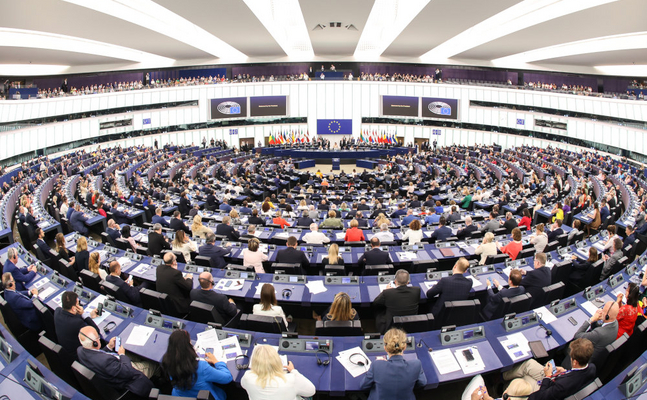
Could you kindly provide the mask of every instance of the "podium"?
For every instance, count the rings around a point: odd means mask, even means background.
[[[332,170],[340,170],[340,158],[332,158]]]

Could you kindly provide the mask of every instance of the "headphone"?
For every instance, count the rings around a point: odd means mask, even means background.
[[[363,354],[359,353],[354,353],[349,356],[349,360],[352,364],[364,367],[365,366],[369,364],[369,361]],[[354,361],[351,359],[355,356],[357,356],[361,358],[363,360],[358,361]]]
[[[237,370],[245,370],[249,368],[249,358],[250,357],[245,354],[242,354],[237,356],[234,358],[235,364]],[[239,363],[238,359],[247,359],[247,362]]]
[[[286,288],[282,290],[282,297],[288,299],[289,299],[293,292],[292,291],[290,288]]]
[[[317,365],[321,365],[326,366],[330,364],[330,360],[331,356],[326,350],[319,349],[315,354],[317,361]],[[319,356],[320,353],[322,353],[326,355],[326,359],[324,360],[322,360]]]
[[[82,332],[79,332],[81,335],[90,340],[92,340],[92,343],[93,347],[99,347],[99,343],[98,341],[94,339],[89,337]]]
[[[103,329],[104,333],[108,334],[112,331],[110,330],[114,328],[118,325],[113,321],[109,321]]]

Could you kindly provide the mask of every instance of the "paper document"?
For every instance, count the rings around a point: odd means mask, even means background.
[[[339,354],[336,358],[349,373],[355,378],[365,373],[369,370],[371,362],[363,351],[360,347],[355,347],[350,349],[339,352]],[[357,365],[361,362],[361,363],[365,365]]]
[[[532,310],[539,316],[544,323],[549,324],[557,320],[557,318],[544,306]]]
[[[325,286],[323,281],[321,280],[314,280],[310,281],[305,284],[311,294],[316,294],[325,292],[328,290]]]
[[[49,278],[45,277],[45,278],[39,280],[33,284],[32,288],[39,289],[47,283],[49,282]],[[38,275],[37,276],[38,278]]]
[[[474,347],[469,347],[455,350],[454,354],[464,374],[469,375],[473,374],[476,372],[484,370],[485,366],[477,347],[473,346]]]
[[[547,261],[545,264],[545,266],[549,268],[550,269],[552,269],[554,265],[555,264],[551,261]]]
[[[120,257],[115,261],[119,261],[118,262],[122,268],[127,268],[134,264],[134,262],[130,259],[126,257]]]
[[[390,282],[386,284],[379,284],[380,292],[384,291],[387,287],[390,288],[395,288],[395,285],[393,281]]]
[[[244,284],[244,280],[242,279],[222,279],[216,284],[215,289],[222,291],[231,291],[240,290],[242,289]]]
[[[414,260],[418,258],[416,253],[414,252],[401,252],[397,253],[399,258],[403,260]]]
[[[275,233],[274,238],[280,238],[287,239],[289,238],[289,234],[286,232],[280,232],[276,234]]]
[[[262,232],[258,231],[256,231],[252,234],[257,238],[259,238],[261,236]]]
[[[483,285],[483,283],[478,280],[478,279],[471,275],[469,277],[472,281],[472,288],[475,288]]]
[[[131,332],[126,342],[127,345],[138,346],[144,346],[147,342],[150,337],[154,332],[155,330],[154,328],[141,325],[137,325],[139,326],[134,327]]]
[[[503,274],[504,274],[509,277],[511,272],[513,268],[511,267],[507,267],[502,270]]]
[[[430,354],[432,361],[440,374],[447,374],[453,372],[459,371],[461,369],[453,354],[452,353],[451,349],[443,349],[445,350],[433,351]]]
[[[49,287],[38,293],[38,296],[39,300],[43,301],[48,297],[53,294],[57,290],[54,287],[50,286]]]
[[[255,296],[260,296],[260,295],[262,288],[265,284],[266,283],[258,283],[256,287]]]
[[[508,354],[513,361],[516,361],[526,356],[531,355],[531,351],[528,342],[527,338],[521,333],[507,335],[506,339],[499,338],[501,344]]]
[[[430,289],[438,283],[438,281],[425,281],[424,284],[426,288],[426,291]]]
[[[141,264],[131,272],[128,273],[132,274],[144,274],[153,266],[145,264]]]
[[[340,233],[336,233],[336,238],[337,240],[341,240],[345,239],[345,232],[338,232]]]
[[[88,304],[84,310],[82,317],[85,318],[91,316],[91,311],[97,308],[99,303],[103,303],[107,297],[104,295],[99,295]],[[104,311],[101,316],[97,316],[97,318],[94,318],[93,321],[97,326],[101,324],[111,313],[107,311]]]
[[[97,250],[97,251],[99,254],[101,260],[106,260],[108,255],[108,252],[105,250]]]
[[[197,335],[197,339],[194,348],[199,357],[205,357],[207,352],[212,353],[220,361],[229,361],[234,360],[237,356],[242,354],[238,339],[235,335],[223,340],[219,340],[215,329],[211,329],[206,331],[202,332]]]
[[[582,308],[591,316],[592,316],[596,313],[599,308],[594,304],[590,301],[588,301],[581,304]]]
[[[597,252],[602,253],[604,250],[604,245],[603,241],[599,241],[592,245],[592,247],[594,247],[599,251]]]

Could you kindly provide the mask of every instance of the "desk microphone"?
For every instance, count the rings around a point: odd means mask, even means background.
[[[433,349],[426,344],[422,338],[420,338],[420,340],[417,345],[417,347],[422,348],[422,344],[424,343],[424,344],[428,349],[429,352],[432,352]]]

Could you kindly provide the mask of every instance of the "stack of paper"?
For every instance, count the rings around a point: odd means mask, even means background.
[[[306,283],[306,287],[307,287],[311,294],[316,294],[326,292],[327,290],[322,280],[313,280]]]
[[[483,285],[484,284],[474,277],[475,276],[470,275],[469,278],[470,279],[472,280],[472,288],[475,288]]]
[[[39,300],[43,301],[57,290],[54,287],[50,286],[48,287],[42,291],[39,292],[38,295]]]
[[[395,288],[395,284],[394,281],[392,281],[386,284],[379,284],[380,292],[384,291],[387,287],[390,288]]]
[[[440,374],[447,374],[453,372],[459,371],[461,368],[453,354],[452,355],[451,349],[443,349],[445,350],[440,350],[429,353],[434,364],[436,368]]]
[[[371,362],[363,351],[360,347],[355,347],[350,349],[339,352],[339,354],[336,358],[349,373],[355,378],[365,373],[369,370]],[[357,365],[360,363],[365,365]]]
[[[256,237],[259,238],[261,236],[262,232],[260,231],[256,231],[252,234]]]
[[[218,361],[229,361],[234,360],[237,356],[243,354],[237,336],[232,336],[222,340],[219,340],[217,332],[215,329],[210,329],[203,332],[198,333],[196,342],[194,348],[199,357],[205,357],[206,353],[212,353]]]
[[[398,255],[399,258],[405,260],[413,260],[417,259],[417,254],[414,252],[399,252]]]
[[[125,268],[127,268],[134,264],[132,260],[126,257],[119,257],[117,260],[119,263],[122,269]]]
[[[145,264],[141,264],[131,272],[128,273],[144,274],[152,267],[149,265]]]
[[[337,233],[336,234],[336,238],[337,240],[341,240],[345,239],[345,232],[339,232]]]
[[[532,354],[526,338],[522,333],[515,333],[517,334],[508,335],[506,339],[500,339],[500,342],[503,347],[512,360],[516,362],[518,360],[526,356]]]
[[[581,305],[588,314],[592,316],[596,313],[599,308],[590,301],[588,301],[586,302],[581,304]]]
[[[155,329],[154,328],[141,325],[136,325],[132,330],[126,342],[127,345],[136,346],[145,346],[150,336],[154,333]]]
[[[485,369],[484,363],[476,346],[454,350],[454,354],[464,374],[469,375],[473,374],[476,372],[481,371]],[[470,352],[472,360],[468,360],[468,356],[463,352]]]
[[[275,234],[274,238],[282,238],[287,239],[289,238],[289,234],[286,232],[280,232],[276,234]]]
[[[424,284],[426,288],[426,290],[428,290],[432,287],[436,285],[439,282],[437,281],[425,281]]]

